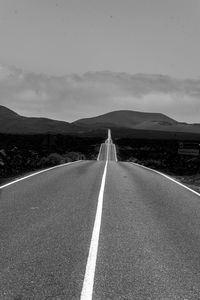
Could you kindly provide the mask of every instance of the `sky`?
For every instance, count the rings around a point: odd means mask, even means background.
[[[178,120],[188,122],[200,122],[200,71],[199,64],[200,42],[200,0],[0,0],[0,103],[22,114],[29,116],[42,116],[71,121],[79,118],[93,116],[113,110],[125,109],[160,112],[164,113]]]

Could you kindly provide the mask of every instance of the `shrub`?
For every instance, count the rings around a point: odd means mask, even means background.
[[[51,154],[46,157],[44,157],[40,160],[39,165],[40,166],[44,167],[47,166],[53,166],[61,164],[65,162],[65,161],[62,156],[56,153],[53,153]]]

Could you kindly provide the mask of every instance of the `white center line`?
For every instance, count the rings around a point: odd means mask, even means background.
[[[94,279],[96,264],[98,248],[101,223],[101,222],[103,203],[104,190],[105,186],[108,161],[107,159],[106,162],[104,169],[98,200],[98,202],[96,214],[93,231],[90,246],[88,258],[86,268],[83,284],[80,300],[92,300],[93,288],[94,283]]]

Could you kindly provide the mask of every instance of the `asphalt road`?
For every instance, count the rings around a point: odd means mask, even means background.
[[[53,169],[10,185],[0,189],[0,300],[40,300],[47,299],[62,300],[80,299],[97,206],[100,187],[106,160],[108,160],[106,179],[103,200],[103,207],[93,290],[93,299],[111,299],[115,300],[124,299],[147,300],[200,299],[200,197],[160,175],[130,163],[116,162],[115,146],[110,136],[102,145],[98,161],[83,161]]]
[[[163,299],[200,299],[200,197],[159,175],[128,163],[121,163],[109,162],[104,198],[101,230],[95,280],[93,299]]]

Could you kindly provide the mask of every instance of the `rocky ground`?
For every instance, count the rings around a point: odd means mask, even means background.
[[[178,150],[179,146],[179,142],[174,140],[154,140],[132,139],[118,139],[116,142],[117,146],[118,158],[124,161],[132,161],[137,163],[159,171],[168,175],[174,178],[178,181],[186,185],[191,188],[200,193],[200,156],[179,155]],[[197,143],[200,143],[200,141],[193,141]]]
[[[194,190],[198,192],[199,194],[200,192],[200,173],[197,174],[188,176],[173,176],[176,180],[184,184]]]
[[[17,135],[0,135],[0,186],[4,183],[15,179],[30,173],[57,165],[70,162],[72,161],[88,159],[96,159],[102,139],[97,138],[81,138],[69,136],[55,135],[37,135],[33,136]]]

